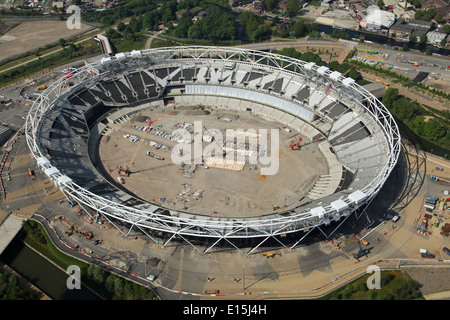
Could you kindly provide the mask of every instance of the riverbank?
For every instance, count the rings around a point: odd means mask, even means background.
[[[10,274],[13,274],[17,278],[19,283],[21,287],[39,300],[52,300],[52,298],[50,297],[44,292],[38,288],[30,282],[9,266],[0,261],[0,268],[4,270]]]

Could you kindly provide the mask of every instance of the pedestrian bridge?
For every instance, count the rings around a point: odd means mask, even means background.
[[[0,256],[3,252],[18,233],[22,227],[22,223],[24,219],[11,214],[6,218],[0,226]]]

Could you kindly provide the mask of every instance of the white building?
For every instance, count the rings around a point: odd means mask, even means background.
[[[371,10],[369,14],[364,18],[360,22],[360,26],[368,31],[377,32],[382,32],[387,33],[389,28],[394,24],[395,20],[395,14],[387,11],[377,9],[375,10]]]
[[[433,43],[441,43],[441,42],[446,36],[446,34],[441,32],[431,31],[426,34],[428,42]]]

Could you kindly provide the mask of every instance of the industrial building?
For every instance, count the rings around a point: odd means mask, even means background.
[[[445,33],[441,32],[433,31],[431,31],[426,34],[428,42],[436,44],[440,44],[447,36]]]
[[[360,22],[360,27],[368,31],[387,34],[389,32],[389,28],[395,23],[395,14],[391,12],[375,9],[369,10],[368,8],[369,13]]]

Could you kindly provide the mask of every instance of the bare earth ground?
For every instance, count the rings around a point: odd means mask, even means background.
[[[352,29],[358,29],[359,21],[350,15],[350,11],[340,10],[334,10],[332,11],[326,8],[322,7],[315,7],[310,5],[300,11],[300,17],[306,19],[314,21],[322,24],[338,26],[343,28]]]
[[[81,24],[81,29],[68,29],[67,26],[66,21],[57,21],[51,20],[41,21],[23,21],[17,26],[4,35],[0,37],[0,60],[1,60],[39,48],[51,43],[57,42],[61,38],[65,38],[77,35],[92,27],[85,24]]]
[[[146,144],[139,145],[140,141],[133,143],[122,137],[127,133],[139,135],[145,139],[162,143],[172,148],[178,143],[152,134],[146,134],[142,131],[133,130],[132,125],[142,126],[146,124],[130,121],[119,127],[119,130],[102,139],[99,148],[99,155],[106,170],[114,181],[117,181],[117,169],[121,166],[125,167],[130,166],[131,175],[125,179],[124,186],[142,198],[158,203],[169,208],[184,211],[185,202],[178,197],[183,184],[189,184],[192,189],[191,195],[198,189],[204,190],[202,199],[198,201],[190,196],[186,204],[187,211],[210,215],[216,211],[219,215],[234,216],[252,216],[271,213],[274,205],[281,208],[297,206],[308,199],[306,195],[320,175],[328,174],[328,168],[325,159],[315,143],[308,144],[308,139],[304,137],[301,144],[305,145],[301,151],[289,150],[290,138],[297,133],[280,130],[279,171],[274,175],[261,176],[260,164],[248,164],[248,156],[244,169],[239,172],[214,168],[207,169],[199,165],[191,177],[185,177],[179,165],[174,164],[171,158],[171,150],[157,149]],[[222,130],[225,141],[226,136],[225,129],[242,129],[246,130],[254,128],[257,133],[261,129],[281,128],[281,124],[264,120],[256,116],[242,112],[220,111],[220,117],[233,119],[230,123],[218,119],[215,111],[208,115],[200,115],[190,116],[181,112],[175,115],[168,115],[167,111],[157,110],[151,111],[143,111],[142,115],[149,116],[156,121],[152,126],[161,125],[161,131],[172,133],[176,125],[182,121],[190,123],[201,120],[204,127],[200,129],[205,132],[205,128]],[[151,151],[165,160],[157,160],[146,155],[146,151]],[[211,144],[204,141],[203,148]],[[267,137],[270,145],[271,137]],[[162,201],[166,197],[166,202]]]
[[[350,49],[344,47],[340,47],[338,43],[330,42],[330,45],[324,45],[322,44],[318,45],[304,46],[306,45],[298,46],[293,46],[297,51],[302,53],[309,52],[314,48],[316,54],[318,54],[323,61],[328,62],[331,54],[331,61],[336,61],[340,63],[344,63],[343,62],[350,51]]]
[[[409,275],[415,280],[421,284],[420,290],[423,295],[427,295],[433,293],[445,291],[450,291],[450,269],[446,268],[429,268],[425,269],[419,268],[410,268],[405,272]]]

